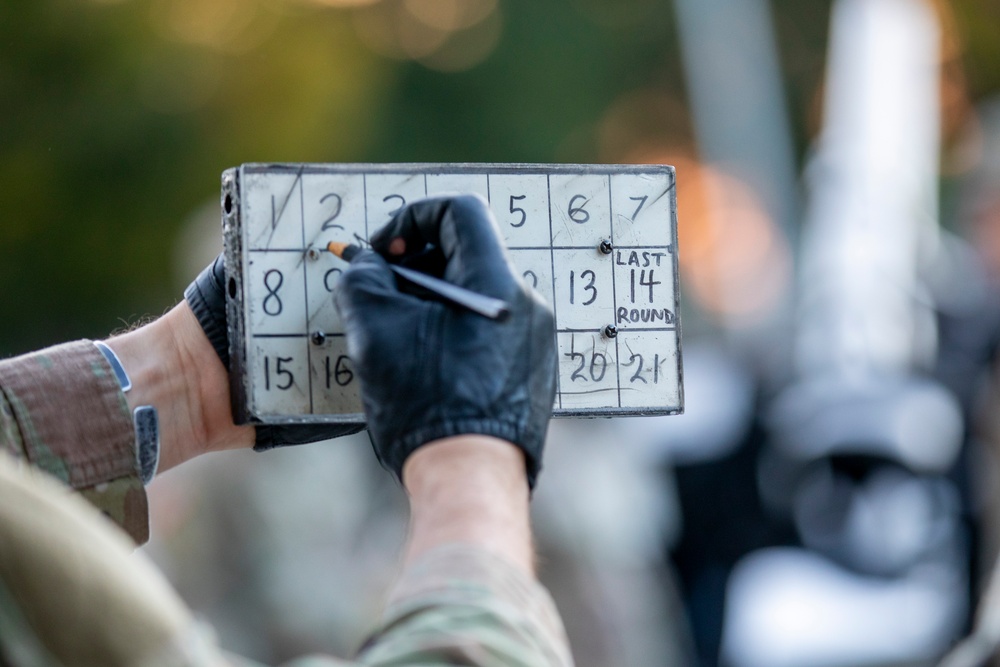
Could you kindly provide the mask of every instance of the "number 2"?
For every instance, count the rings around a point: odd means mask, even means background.
[[[335,199],[335,208],[332,214],[323,221],[321,230],[325,230],[335,228],[343,230],[345,228],[338,224],[333,224],[333,221],[341,214],[343,200],[342,200],[341,196],[335,193],[328,193],[319,200],[321,204],[325,203],[328,199]]]

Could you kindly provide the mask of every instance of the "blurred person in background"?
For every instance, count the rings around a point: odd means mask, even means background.
[[[572,661],[555,607],[535,580],[527,502],[539,471],[555,386],[555,349],[552,313],[512,271],[486,203],[472,196],[427,200],[407,206],[373,241],[374,250],[361,253],[345,274],[336,302],[346,324],[351,355],[364,384],[363,398],[377,456],[407,486],[412,513],[406,563],[378,632],[362,648],[357,664],[571,665]],[[73,486],[141,543],[147,538],[145,483],[162,471],[210,451],[254,446],[261,449],[340,435],[344,429],[234,426],[229,408],[223,266],[220,260],[205,270],[185,293],[187,300],[151,324],[100,344],[80,340],[0,363],[0,593],[0,654],[7,665],[216,665],[241,663],[224,654],[146,560],[130,554],[130,540],[38,468]],[[424,251],[428,243],[440,247],[452,281],[508,301],[513,315],[502,323],[399,291],[383,255],[398,260]],[[421,372],[428,354],[449,372],[439,378]],[[418,331],[428,318],[440,322],[437,336],[420,338]],[[301,666],[344,664],[327,658],[304,658]],[[139,421],[152,405],[159,425]]]

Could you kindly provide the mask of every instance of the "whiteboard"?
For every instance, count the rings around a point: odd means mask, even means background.
[[[238,423],[364,423],[357,373],[347,353],[344,329],[331,298],[348,264],[324,249],[330,241],[364,243],[406,203],[444,193],[477,193],[489,202],[512,261],[525,281],[554,309],[559,362],[558,387],[553,410],[554,416],[662,415],[683,412],[683,385],[679,312],[675,176],[672,166],[651,165],[450,164],[246,164],[222,173],[222,212],[228,282],[227,303],[234,412]]]

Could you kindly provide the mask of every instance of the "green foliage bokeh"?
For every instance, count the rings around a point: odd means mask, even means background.
[[[370,8],[322,6],[315,2],[175,0],[41,0],[0,3],[0,208],[6,217],[0,226],[0,356],[78,337],[100,337],[145,313],[160,313],[180,298],[179,278],[170,273],[174,240],[191,213],[216,198],[223,169],[250,161],[593,161],[610,159],[599,141],[601,119],[620,97],[636,90],[652,90],[684,107],[684,85],[672,5],[663,1],[501,0],[495,14],[500,33],[495,50],[482,62],[462,72],[445,72],[376,54],[359,38],[353,14]],[[822,74],[828,0],[777,0],[772,2],[796,146],[805,151],[808,108]],[[977,96],[1000,88],[999,17],[987,0],[962,0],[956,13],[969,41],[970,78]],[[682,121],[664,130],[675,143],[689,139],[690,128]]]

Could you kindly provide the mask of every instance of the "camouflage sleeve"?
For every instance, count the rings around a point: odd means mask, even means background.
[[[133,425],[125,398],[109,364],[91,341],[77,341],[0,362],[0,449],[26,460],[74,488],[116,522],[139,544],[148,540],[148,512],[146,494],[140,478]]]
[[[442,547],[428,553],[406,571],[396,585],[385,614],[382,629],[368,641],[358,657],[360,664],[383,667],[419,664],[428,667],[439,665],[472,665],[486,667],[571,667],[572,659],[563,627],[554,605],[546,590],[519,570],[481,549],[459,544]]]

